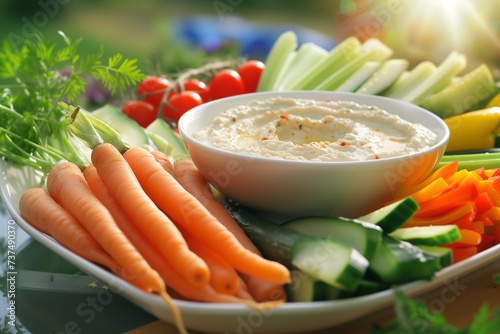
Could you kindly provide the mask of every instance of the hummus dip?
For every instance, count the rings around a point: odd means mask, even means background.
[[[380,159],[405,155],[423,150],[435,144],[437,136],[429,129],[419,124],[409,122],[376,107],[363,105],[348,101],[319,101],[315,100],[282,98],[277,97],[254,102],[224,111],[215,118],[209,127],[194,134],[194,138],[218,149],[254,156],[290,160],[317,161],[360,161]]]

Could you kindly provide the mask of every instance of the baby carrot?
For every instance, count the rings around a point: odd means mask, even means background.
[[[19,202],[19,209],[22,217],[34,227],[40,231],[52,237],[62,245],[83,258],[94,263],[102,265],[115,272],[119,272],[120,266],[116,261],[112,259],[81,224],[52,198],[43,188],[30,188],[23,193]]]
[[[208,267],[202,259],[191,251],[177,227],[156,205],[143,190],[132,170],[119,151],[112,145],[104,143],[95,147],[92,152],[91,158],[99,176],[109,190],[112,195],[138,228],[142,231],[149,241],[156,246],[167,260],[171,262],[174,268],[183,268],[182,273],[193,284],[203,285],[209,282],[210,274]]]
[[[99,199],[102,199],[104,204],[112,213],[120,228],[124,233],[137,248],[152,267],[157,271],[164,281],[166,285],[177,293],[179,297],[194,301],[228,303],[242,303],[257,309],[261,309],[279,305],[279,303],[265,303],[261,305],[254,303],[246,298],[239,298],[230,295],[218,293],[208,284],[202,285],[195,285],[184,279],[178,270],[174,269],[170,263],[166,261],[158,249],[151,244],[144,235],[130,219],[122,208],[112,196],[102,181],[97,174],[96,169],[91,165],[84,170],[84,174],[91,188]]]
[[[155,157],[156,161],[158,161],[165,170],[171,174],[173,173],[173,165],[166,154],[160,151],[157,151],[155,150],[150,153]]]
[[[278,284],[285,284],[290,282],[290,273],[286,267],[277,262],[267,260],[250,251],[239,243],[235,236],[225,227],[192,195],[183,188],[154,158],[151,153],[140,147],[133,147],[125,152],[124,156],[145,191],[156,204],[162,210],[177,224],[181,225],[194,236],[204,240],[205,244],[221,256],[238,271]]]
[[[237,238],[240,243],[249,250],[261,256],[261,253],[236,222],[229,213],[217,199],[211,189],[210,185],[206,179],[190,159],[182,159],[174,162],[173,170],[173,174],[176,180],[190,193],[199,200],[206,209]],[[271,283],[250,275],[242,274],[242,278],[247,283],[249,291],[254,298],[259,302],[271,300],[286,299],[286,291],[282,285]]]
[[[56,165],[52,168],[47,177],[47,189],[52,198],[59,203],[83,225],[96,240],[125,270],[131,279],[149,292],[155,292],[160,295],[173,312],[178,328],[183,333],[187,333],[178,310],[166,290],[165,283],[157,272],[152,268],[119,228],[109,210],[102,204],[89,187],[79,167],[71,162],[64,162]]]
[[[194,237],[189,233],[180,227],[179,228],[191,250],[200,256],[207,264],[210,270],[210,283],[216,292],[234,295],[239,290],[239,275],[229,264],[210,248],[204,245],[202,241]]]

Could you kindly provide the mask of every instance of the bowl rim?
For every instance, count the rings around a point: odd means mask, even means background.
[[[449,140],[450,134],[449,129],[444,120],[430,111],[420,106],[404,101],[382,96],[349,92],[327,91],[301,90],[293,91],[270,91],[242,94],[210,101],[195,107],[189,110],[180,117],[178,124],[178,130],[182,140],[193,143],[211,152],[227,155],[236,159],[245,159],[287,165],[287,164],[302,165],[349,165],[356,166],[362,164],[373,164],[388,163],[402,159],[417,158],[430,152],[437,150],[441,147],[445,148]],[[256,99],[262,98],[279,97],[289,97],[296,94],[301,96],[296,98],[314,100],[314,95],[320,95],[331,94],[336,96],[355,97],[360,97],[363,99],[370,99],[374,101],[384,101],[410,107],[425,114],[438,123],[441,127],[440,131],[436,134],[439,140],[431,146],[425,149],[405,155],[368,160],[333,161],[315,160],[294,160],[250,155],[236,152],[229,151],[214,147],[192,137],[187,129],[185,124],[187,119],[201,110],[220,104],[227,103],[227,101],[248,100],[252,97]],[[367,105],[367,103],[359,103],[363,105]],[[310,97],[305,97],[308,95],[313,95]]]

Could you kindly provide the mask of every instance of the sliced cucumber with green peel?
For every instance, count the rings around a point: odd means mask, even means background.
[[[462,77],[458,78],[449,86],[437,93],[430,96],[421,103],[422,107],[429,110],[442,118],[458,115],[470,110],[477,110],[481,102],[489,98],[495,92],[496,86],[493,75],[488,67],[484,63]]]
[[[312,216],[293,219],[282,224],[282,226],[298,231],[309,236],[322,237],[328,237],[347,244],[360,252],[363,256],[369,260],[373,255],[382,239],[382,229],[374,224],[356,220],[338,217],[318,217]]]
[[[391,59],[384,62],[376,72],[360,87],[355,91],[358,93],[375,95],[381,93],[393,84],[407,68],[409,64],[408,60],[402,59]]]
[[[433,226],[420,226],[400,228],[389,234],[395,238],[413,243],[412,244],[438,246],[448,244],[460,240],[461,236],[460,230],[457,225],[435,225]]]
[[[368,268],[368,261],[363,255],[353,248],[347,245],[325,237],[316,237],[308,236],[292,229],[263,220],[247,209],[226,199],[224,206],[250,239],[261,252],[265,258],[279,262],[291,269],[298,269],[315,279],[319,280],[345,290],[354,290]]]
[[[357,287],[360,280],[364,275],[368,266],[369,262],[363,255],[353,248],[347,245],[328,238],[321,239],[317,238],[306,238],[297,240],[294,244],[291,250],[291,262],[293,266],[315,278],[326,283],[344,290],[350,291],[354,291]]]
[[[443,268],[453,264],[453,253],[451,249],[452,248],[443,247],[439,246],[419,245],[415,245],[424,251],[426,253],[436,257],[439,259],[440,263]]]
[[[396,202],[390,204],[358,218],[358,220],[369,222],[381,227],[384,233],[388,234],[399,228],[407,221],[408,221],[419,208],[418,203],[411,197],[407,197]]]
[[[117,131],[131,146],[155,146],[147,134],[144,128],[128,117],[119,109],[113,105],[107,104],[107,105],[88,113],[107,124]]]
[[[423,251],[409,242],[398,240],[384,234],[383,240],[377,249],[375,256],[371,259],[366,278],[388,284],[400,284],[422,279],[427,280],[431,279],[437,271],[441,269],[440,259]]]
[[[153,141],[155,141],[155,135],[163,139],[172,146],[171,150],[171,154],[175,156],[178,155],[188,155],[187,151],[185,147],[180,139],[171,127],[161,118],[158,118],[150,124],[146,129],[146,131]],[[159,145],[165,145],[158,139],[156,140],[160,141]],[[153,136],[150,135],[153,134]]]
[[[327,296],[328,285],[325,283],[317,279],[312,277],[305,273],[299,270],[290,270],[291,279],[291,283],[286,286],[287,294],[287,301],[292,302],[310,302],[326,300]]]

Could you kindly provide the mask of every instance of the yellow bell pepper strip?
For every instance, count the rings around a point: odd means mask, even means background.
[[[487,108],[496,107],[500,107],[500,94],[497,94],[489,101],[486,107]]]
[[[444,119],[450,131],[450,137],[446,152],[455,152],[471,150],[486,149],[500,147],[500,107],[489,108],[473,111]]]

